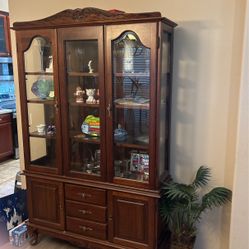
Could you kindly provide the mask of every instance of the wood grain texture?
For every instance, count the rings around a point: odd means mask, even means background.
[[[45,234],[69,241],[83,248],[92,249],[159,249],[163,248],[158,238],[161,231],[158,206],[160,195],[159,167],[157,151],[159,147],[158,124],[161,117],[160,112],[160,70],[161,54],[160,45],[162,26],[165,26],[165,32],[172,34],[176,24],[163,17],[158,12],[146,13],[125,13],[121,11],[106,11],[93,8],[66,10],[45,19],[29,22],[15,23],[13,28],[17,30],[17,49],[19,69],[20,91],[22,106],[25,161],[25,172],[28,182],[28,201],[30,216],[28,227],[39,234]],[[112,59],[113,51],[112,43],[126,31],[134,32],[144,46],[150,49],[150,70],[145,74],[135,75],[139,77],[150,77],[149,134],[149,144],[144,147],[150,156],[149,182],[123,179],[114,176],[114,170],[115,146],[132,149],[134,145],[137,150],[139,146],[131,142],[124,144],[115,144],[113,137],[114,123],[113,112],[110,107],[113,107],[113,75],[112,71],[114,63]],[[93,146],[100,146],[101,152],[101,176],[81,174],[71,169],[71,155],[73,136],[70,131],[70,119],[69,106],[77,109],[86,109],[88,105],[71,105],[68,77],[81,80],[89,78],[89,72],[77,72],[78,68],[67,71],[67,42],[72,43],[74,41],[96,41],[96,55],[98,55],[98,71],[91,75],[94,80],[98,80],[100,93],[100,104],[93,108],[98,109],[101,122],[101,138]],[[37,36],[42,36],[51,42],[52,46],[54,65],[53,71],[56,99],[54,104],[58,104],[56,116],[56,136],[57,146],[56,151],[57,163],[55,168],[39,167],[30,162],[30,155],[26,83],[25,77],[28,73],[36,75],[38,72],[25,72],[24,53],[30,46],[32,39]],[[130,76],[121,73],[115,77],[126,77]],[[53,248],[52,244],[47,243],[46,248]],[[57,244],[54,248],[62,248],[64,247]],[[74,60],[78,63],[78,58],[76,53]],[[89,138],[88,143],[93,143]],[[42,241],[36,248],[42,245]],[[128,152],[125,157],[129,158]],[[76,132],[80,132],[77,127]]]
[[[80,25],[85,24],[95,25],[99,23],[103,24],[114,23],[123,23],[140,21],[144,22],[153,21],[158,21],[162,20],[174,28],[176,25],[175,23],[166,18],[162,18],[160,12],[135,13],[126,13],[122,11],[112,10],[113,11],[108,11],[96,8],[88,7],[89,8],[78,9],[80,8],[74,10],[70,9],[65,10],[49,17],[42,19],[33,21],[23,22],[15,22],[13,25],[13,29],[17,30],[22,29],[30,28],[35,29],[33,28],[64,27],[74,25]]]
[[[13,154],[13,146],[12,129],[11,118],[11,114],[2,114],[4,115],[0,115],[0,156],[0,161],[2,161],[6,159],[7,157],[11,157]]]

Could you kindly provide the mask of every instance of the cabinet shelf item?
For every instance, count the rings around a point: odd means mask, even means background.
[[[112,249],[163,249],[168,240],[167,236],[160,240],[163,229],[159,219],[159,204],[161,181],[169,176],[169,153],[171,86],[173,34],[176,24],[157,12],[145,13],[127,13],[116,10],[107,11],[93,8],[66,10],[52,16],[40,20],[14,23],[12,28],[16,31],[17,53],[21,106],[25,171],[27,182],[29,221],[28,225],[34,236],[32,242],[36,242],[38,232],[48,234],[74,243],[87,249],[93,248]]]

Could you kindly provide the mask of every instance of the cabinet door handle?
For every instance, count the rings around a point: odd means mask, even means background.
[[[90,214],[91,216],[92,212],[91,211],[79,209],[78,211],[82,214]]]
[[[112,110],[110,102],[107,107],[107,111],[110,118],[111,116],[111,112]]]
[[[1,121],[2,121],[1,117],[0,120]]]
[[[89,197],[90,199],[91,195],[92,194],[87,194],[83,192],[78,192],[80,193],[76,193],[83,198],[83,199]]]
[[[54,107],[56,112],[60,111],[59,110],[59,106],[58,101],[56,98],[55,101]]]
[[[79,228],[84,231],[93,231],[93,229],[89,227],[83,226],[80,225]]]

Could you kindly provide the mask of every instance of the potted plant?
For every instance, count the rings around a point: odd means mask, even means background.
[[[198,170],[192,183],[188,185],[187,184],[177,183],[171,180],[163,185],[161,193],[160,213],[163,220],[171,233],[170,249],[191,249],[193,248],[197,232],[197,223],[200,222],[203,212],[221,206],[227,202],[231,201],[232,193],[229,189],[222,187],[215,187],[209,192],[203,195],[201,193],[202,188],[207,186],[211,176],[211,172],[209,168],[202,165]]]

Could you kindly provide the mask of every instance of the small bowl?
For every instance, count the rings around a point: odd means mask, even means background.
[[[37,128],[38,133],[42,134],[45,133],[45,129],[46,125],[42,124],[36,126]]]

